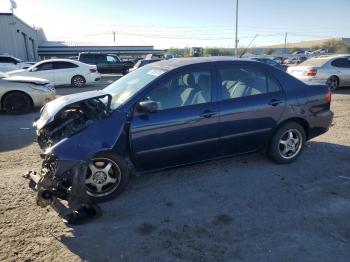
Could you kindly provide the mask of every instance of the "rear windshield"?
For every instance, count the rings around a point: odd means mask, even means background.
[[[329,58],[312,58],[310,59],[309,59],[300,64],[300,66],[311,66],[320,67],[322,66],[329,61]]]

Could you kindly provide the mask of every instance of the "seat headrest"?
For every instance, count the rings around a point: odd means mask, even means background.
[[[191,74],[185,74],[183,77],[183,83],[184,83],[186,87],[194,87],[195,85],[195,79],[193,75]]]

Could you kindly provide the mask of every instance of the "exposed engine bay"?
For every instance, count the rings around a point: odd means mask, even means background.
[[[82,101],[75,103],[63,108],[55,117],[53,121],[38,131],[38,143],[41,149],[45,149],[52,146],[64,138],[67,138],[77,133],[88,126],[91,123],[96,120],[98,120],[107,116],[109,111],[108,105],[107,105],[99,98],[94,98],[88,100]]]

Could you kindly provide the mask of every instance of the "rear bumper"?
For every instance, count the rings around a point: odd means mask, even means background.
[[[327,132],[329,129],[331,125],[333,120],[334,114],[332,111],[328,110],[328,111],[321,112],[311,116],[308,118],[308,122],[310,127],[308,135],[308,139],[311,139],[322,134]]]

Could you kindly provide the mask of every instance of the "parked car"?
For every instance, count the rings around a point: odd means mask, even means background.
[[[6,72],[14,70],[19,69],[27,68],[31,66],[31,62],[24,62],[21,60],[17,58],[10,55],[4,54],[0,54],[0,72]]]
[[[128,183],[130,170],[141,172],[160,169],[261,150],[266,150],[269,157],[278,163],[289,163],[295,161],[301,153],[306,141],[327,131],[332,121],[333,114],[330,110],[331,94],[326,85],[311,87],[282,71],[268,65],[248,59],[238,59],[218,57],[202,57],[165,60],[145,66],[126,75],[102,90],[87,92],[61,97],[49,103],[44,107],[38,120],[34,123],[38,136],[38,143],[44,151],[44,166],[48,169],[40,174],[31,175],[32,179],[36,180],[41,178],[45,180],[45,187],[38,190],[56,190],[56,195],[62,196],[59,191],[67,193],[71,185],[73,190],[85,190],[90,197],[99,200],[107,200],[115,197],[123,191]],[[76,184],[71,184],[74,176]],[[56,188],[57,184],[64,188]]]
[[[134,63],[131,61],[121,61],[119,57],[116,55],[99,53],[84,52],[80,53],[79,52],[78,60],[85,63],[89,64],[96,65],[99,72],[104,73],[121,73],[124,75],[128,73],[129,68],[133,67]]]
[[[151,59],[146,59],[140,60],[134,65],[135,66],[128,71],[130,72],[135,71],[137,69],[146,65],[156,62],[161,61],[161,59],[158,59],[155,58]]]
[[[344,56],[328,56],[316,58],[312,58],[304,62],[297,66],[289,67],[287,72],[297,78],[307,83],[312,84],[327,84],[332,91],[336,90],[339,87],[350,86],[350,55],[346,55]]]
[[[37,77],[47,79],[51,81],[55,85],[71,85],[75,87],[82,87],[87,84],[91,84],[95,82],[100,80],[101,77],[97,70],[96,66],[90,65],[77,61],[66,59],[52,59],[39,62],[27,69],[16,70],[8,72],[8,75],[13,76],[24,76]]]
[[[273,59],[261,57],[252,57],[251,59],[267,64],[275,67],[283,71],[286,71],[287,70],[287,66],[282,64],[280,64],[273,60]]]
[[[33,107],[37,107],[42,106],[55,98],[55,90],[52,84],[48,80],[37,78],[17,76],[13,76],[11,77],[4,73],[0,73],[0,109],[8,113],[13,114],[20,114],[29,112]]]
[[[284,59],[284,64],[287,65],[297,65],[307,60],[308,58],[305,56],[301,56],[297,57],[292,57],[285,60]]]

